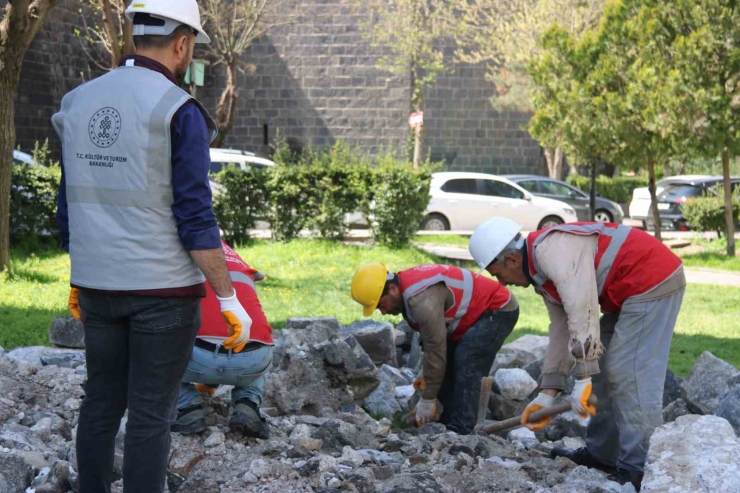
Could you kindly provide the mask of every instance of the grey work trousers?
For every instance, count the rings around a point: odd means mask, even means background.
[[[601,373],[592,376],[593,390],[598,399],[597,414],[591,418],[587,428],[586,446],[590,454],[602,463],[638,472],[643,472],[650,437],[656,427],[662,425],[662,399],[670,347],[675,325],[685,291],[685,287],[666,298],[642,302],[626,302],[619,313],[604,314],[601,319],[601,340],[607,350],[600,361]]]

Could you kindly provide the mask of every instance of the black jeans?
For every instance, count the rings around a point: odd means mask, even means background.
[[[200,298],[167,298],[94,294],[81,290],[79,299],[84,327],[88,377],[85,387],[85,395],[80,412],[76,444],[81,493],[109,493],[112,480],[115,439],[121,419],[128,407],[128,420],[124,445],[123,489],[127,493],[161,493],[164,489],[170,446],[169,418],[176,401],[181,380],[189,362],[196,334],[200,325]]]
[[[469,434],[473,432],[477,418],[477,410],[480,392],[481,379],[489,375],[496,354],[518,321],[519,309],[512,311],[487,311],[471,326],[461,339],[456,342],[448,339],[447,344],[447,356],[445,377],[438,396],[444,407],[440,422],[446,424],[447,428],[460,434]]]

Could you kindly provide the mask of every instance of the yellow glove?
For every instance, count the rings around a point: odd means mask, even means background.
[[[221,305],[221,311],[228,328],[229,338],[224,341],[223,345],[226,349],[230,349],[237,353],[243,350],[249,340],[252,322],[251,318],[246,312],[237,298],[235,291],[232,296],[228,298],[217,297]]]
[[[208,386],[208,385],[198,383],[194,385],[195,389],[200,392],[205,393],[212,395],[216,392],[216,388]]]
[[[422,398],[419,401],[415,410],[416,412],[416,420],[417,426],[421,426],[425,424],[429,423],[435,418],[436,410],[436,405],[437,399],[427,400]]]
[[[523,425],[532,431],[536,431],[540,430],[546,426],[551,422],[552,418],[548,417],[533,423],[528,423],[529,415],[536,411],[550,407],[554,404],[555,397],[540,392],[536,398],[529,403],[522,414],[521,423]]]
[[[572,410],[576,413],[583,419],[585,419],[596,414],[596,408],[588,404],[588,399],[590,398],[592,391],[592,379],[589,377],[585,379],[577,379],[573,390],[570,395]]]
[[[71,314],[77,321],[81,322],[81,315],[78,297],[79,297],[79,288],[71,288],[68,300],[68,309]]]
[[[413,383],[413,387],[416,391],[421,392],[425,390],[426,384],[423,375],[421,375],[415,379]]]

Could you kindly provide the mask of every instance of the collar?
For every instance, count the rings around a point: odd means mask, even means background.
[[[175,85],[179,86],[173,74],[169,69],[159,62],[153,59],[140,55],[127,55],[120,61],[119,67],[124,66],[136,66],[146,68],[162,74],[170,80]]]

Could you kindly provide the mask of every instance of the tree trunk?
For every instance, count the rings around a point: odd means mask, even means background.
[[[222,147],[229,132],[231,131],[237,111],[238,97],[239,99],[237,84],[237,60],[235,58],[227,63],[227,75],[226,86],[219,101],[215,116],[215,122],[219,132],[218,135],[212,144],[212,147]]]
[[[10,208],[10,194],[12,171],[12,153],[15,143],[16,135],[14,121],[14,95],[17,84],[5,80],[5,73],[0,84],[0,272],[4,270],[9,264]]]
[[[653,159],[649,159],[647,163],[648,164],[649,180],[649,190],[651,198],[651,206],[650,206],[653,217],[655,230],[655,237],[660,241],[662,241],[661,231],[662,225],[658,208],[656,191],[655,168],[655,164]]]
[[[9,252],[10,216],[10,191],[12,172],[12,152],[15,145],[14,98],[19,81],[23,59],[28,48],[43,24],[48,10],[56,4],[56,0],[14,0],[4,6],[4,15],[0,21],[0,272],[8,267],[10,258]]]
[[[732,193],[730,177],[730,161],[728,149],[725,147],[722,151],[722,158],[725,206],[725,213],[727,232],[727,255],[731,257],[735,257],[735,245],[734,230],[735,222],[732,198]]]
[[[614,178],[619,178],[621,175],[621,166],[615,165],[614,168],[612,176]]]
[[[544,147],[544,152],[547,164],[549,178],[559,180],[562,178],[563,152],[561,147],[552,148],[548,147]]]
[[[122,57],[122,47],[119,43],[119,38],[115,24],[110,0],[100,0],[100,4],[106,35],[110,43],[111,58],[110,63],[110,69],[112,70],[118,66]]]
[[[415,62],[412,60],[410,72],[410,86],[411,96],[410,107],[411,113],[422,111],[423,113],[424,108],[423,94],[418,75],[418,68]],[[422,152],[424,136],[424,129],[422,125],[413,128],[414,137],[413,166],[416,170],[421,164],[423,156]]]

